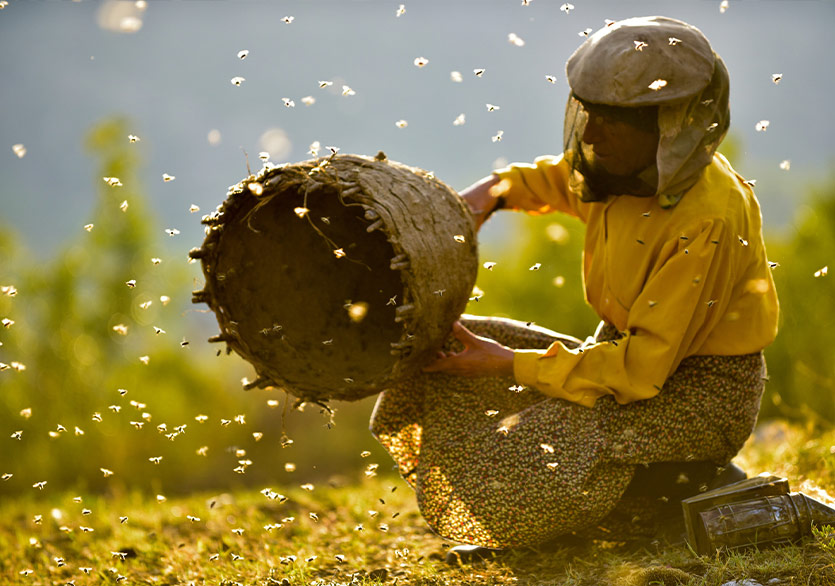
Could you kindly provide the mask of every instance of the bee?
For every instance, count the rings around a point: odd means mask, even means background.
[[[514,33],[508,33],[508,42],[518,47],[521,47],[525,45],[525,41]]]

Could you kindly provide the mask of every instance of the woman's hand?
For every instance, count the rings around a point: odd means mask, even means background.
[[[477,231],[490,215],[496,208],[499,202],[493,188],[502,181],[495,175],[489,175],[460,192],[461,197],[469,207],[474,219],[476,226]]]
[[[423,372],[441,372],[452,375],[472,377],[491,376],[513,376],[513,350],[491,339],[477,336],[467,329],[459,322],[454,322],[452,332],[456,339],[464,345],[464,349],[457,353],[440,351],[436,360],[424,368]]]

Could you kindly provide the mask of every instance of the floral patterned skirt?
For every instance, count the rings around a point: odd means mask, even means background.
[[[754,427],[764,386],[765,365],[761,353],[742,356],[697,356],[686,358],[666,382],[661,393],[651,399],[620,405],[610,396],[601,397],[592,409],[518,386],[512,378],[491,377],[469,378],[424,372],[380,394],[371,421],[371,431],[396,462],[402,476],[414,488],[422,515],[434,532],[453,541],[497,548],[542,544],[559,536],[595,528],[616,508],[639,465],[667,462],[711,462],[718,466],[728,463],[742,446]],[[581,341],[509,319],[463,316],[461,322],[472,331],[514,348],[545,348],[558,338],[570,346]],[[598,329],[597,340],[610,339],[617,334],[611,326]]]

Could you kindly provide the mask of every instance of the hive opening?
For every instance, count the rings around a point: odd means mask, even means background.
[[[322,390],[372,385],[391,371],[397,359],[391,352],[391,344],[400,340],[404,326],[395,321],[395,307],[405,301],[400,271],[390,268],[396,253],[383,230],[366,231],[370,223],[363,207],[340,199],[340,184],[325,184],[293,183],[277,185],[261,199],[249,198],[237,211],[233,220],[225,222],[216,257],[217,302],[226,310],[229,326],[241,346],[240,353],[258,358],[261,364],[271,364],[282,380],[292,384],[300,372],[307,387],[313,379]],[[234,291],[234,297],[223,294]]]

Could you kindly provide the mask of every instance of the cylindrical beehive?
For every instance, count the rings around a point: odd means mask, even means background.
[[[222,333],[210,340],[221,341],[253,365],[259,377],[250,386],[280,386],[304,400],[322,402],[330,399],[355,400],[381,391],[396,379],[416,372],[434,357],[471,295],[477,272],[477,253],[474,227],[468,208],[454,191],[426,171],[387,161],[382,153],[375,158],[344,154],[266,169],[231,188],[227,198],[213,214],[203,217],[207,235],[201,248],[191,250],[190,256],[201,259],[206,288],[193,294],[194,303],[206,302],[216,315]]]

